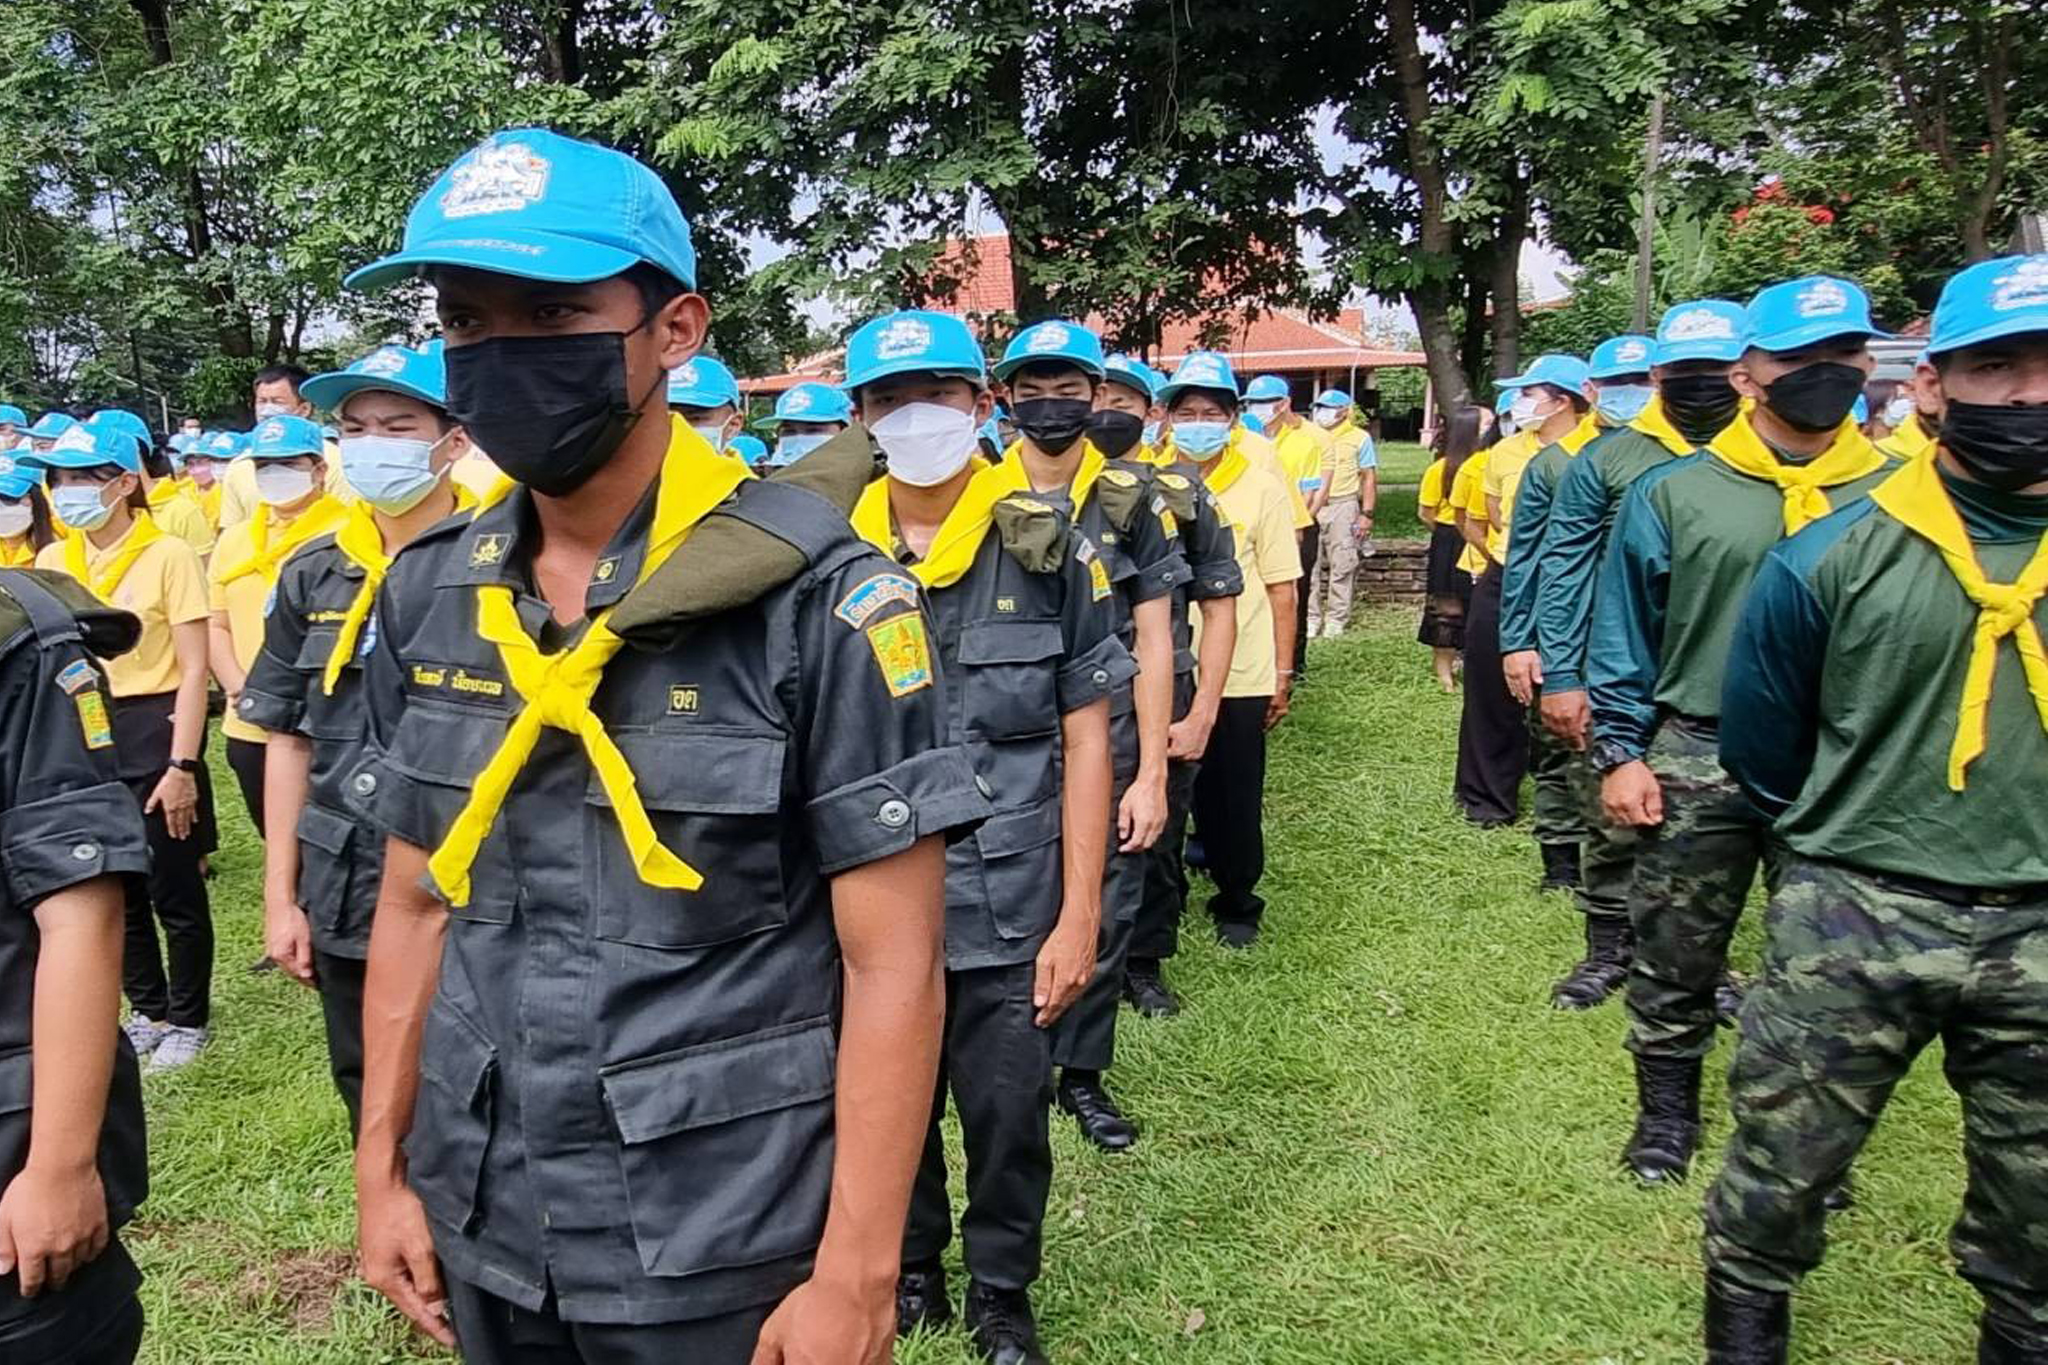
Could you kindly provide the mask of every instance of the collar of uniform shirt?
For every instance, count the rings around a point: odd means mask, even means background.
[[[1672,424],[1660,397],[1653,399],[1638,416],[1628,424],[1631,428],[1655,439],[1673,454],[1681,456],[1693,453],[1696,447],[1681,434]]]
[[[1829,446],[1807,463],[1785,464],[1755,431],[1750,414],[1746,412],[1712,439],[1707,448],[1727,466],[1748,477],[1776,484],[1784,496],[1784,525],[1789,536],[1833,509],[1823,490],[1861,478],[1882,468],[1887,462],[1853,420],[1845,420],[1837,429]]]
[[[64,545],[66,571],[103,601],[111,604],[111,599],[128,570],[147,547],[161,537],[161,533],[146,510],[133,513],[130,527],[122,538],[103,552],[111,557],[97,575],[89,569],[92,551],[85,532],[74,529],[65,536]]]
[[[1084,506],[1106,463],[1105,458],[1095,446],[1084,438],[1081,443],[1082,451],[1073,474],[1064,489],[1076,513]],[[1012,482],[1011,492],[1037,492],[1023,461],[1022,442],[1014,442],[1005,452],[1003,461],[996,468],[1007,472],[1005,477]]]

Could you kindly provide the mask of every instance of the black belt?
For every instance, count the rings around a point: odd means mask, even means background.
[[[2048,900],[2048,883],[2038,883],[2013,887],[1973,887],[1902,873],[1850,868],[1885,888],[1963,908],[1978,906],[2010,906],[2037,900]]]

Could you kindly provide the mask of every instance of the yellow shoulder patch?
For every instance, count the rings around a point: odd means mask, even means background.
[[[112,747],[113,741],[108,713],[102,693],[95,687],[75,693],[73,698],[79,718],[86,748],[96,750]]]
[[[1110,593],[1110,581],[1104,564],[1100,556],[1089,558],[1088,563],[1093,600],[1100,601],[1108,597]]]
[[[1161,484],[1175,491],[1184,491],[1190,486],[1186,478],[1178,474],[1162,471],[1155,476]]]
[[[929,687],[934,679],[925,622],[920,612],[908,612],[867,627],[865,633],[891,696],[902,697]]]
[[[1131,487],[1137,483],[1137,476],[1128,471],[1114,468],[1106,468],[1098,475],[1103,481],[1119,487]]]

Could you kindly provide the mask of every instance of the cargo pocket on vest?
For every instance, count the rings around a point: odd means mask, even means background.
[[[1057,918],[1063,889],[1060,855],[1061,813],[1057,794],[1019,810],[999,812],[981,825],[974,834],[979,848],[992,920],[1000,937],[1014,940],[1048,932]]]
[[[974,622],[963,628],[957,656],[963,673],[965,727],[969,733],[993,739],[1016,738],[1053,733],[1059,726],[1055,663],[1065,650],[1060,627],[1054,622]]]
[[[832,1179],[836,1039],[829,1019],[819,1019],[606,1068],[599,1076],[620,1137],[633,1233],[643,1267],[649,1275],[678,1276],[761,1264],[812,1252],[821,1237]]]
[[[787,923],[783,865],[782,782],[787,743],[781,735],[673,734],[620,730],[612,734],[635,777],[638,794],[660,843],[703,876],[704,885],[693,893],[647,885],[635,867],[618,820],[594,770],[588,786],[584,829],[588,886],[599,940],[655,949],[690,949],[725,942]]]
[[[368,774],[379,788],[373,793],[353,791],[351,796],[375,814],[378,823],[432,853],[437,849],[468,800],[476,779],[496,752],[509,726],[509,716],[471,708],[410,702],[382,765],[358,769],[354,784]],[[493,825],[471,869],[472,893],[468,905],[448,908],[452,919],[494,924],[511,924],[518,896],[515,870],[505,851],[503,830]]]
[[[482,1173],[493,1127],[497,1059],[495,1047],[475,1024],[442,999],[436,998],[425,1021],[420,1050],[421,1084],[416,1101],[413,1129],[406,1141],[407,1180],[429,1213],[445,1225],[469,1236],[478,1227]]]
[[[309,803],[303,808],[296,829],[300,845],[299,903],[311,922],[332,935],[341,935],[346,928],[341,922],[347,909],[351,872],[350,850],[356,831],[352,821],[336,813]]]

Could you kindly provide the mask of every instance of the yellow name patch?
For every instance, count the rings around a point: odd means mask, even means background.
[[[924,618],[918,613],[906,613],[868,627],[865,633],[891,695],[901,697],[929,687],[934,679]]]
[[[695,685],[678,685],[670,686],[669,696],[668,715],[696,715],[699,707],[699,692]]]
[[[113,742],[108,712],[102,694],[94,688],[76,693],[73,698],[80,722],[86,748],[95,750],[111,747]]]
[[[1088,563],[1093,600],[1100,601],[1108,597],[1110,593],[1110,580],[1102,560],[1098,557],[1090,559]]]
[[[411,670],[411,680],[414,685],[424,688],[444,688],[455,691],[498,698],[504,695],[505,685],[501,680],[469,674],[464,669],[428,668],[415,664]]]

